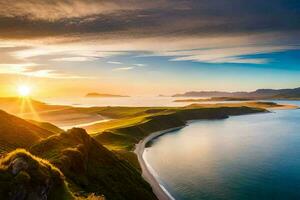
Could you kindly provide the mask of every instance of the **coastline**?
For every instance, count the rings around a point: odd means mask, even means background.
[[[168,129],[161,131],[155,132],[149,135],[138,143],[134,151],[138,158],[138,160],[142,170],[142,176],[151,186],[154,193],[159,200],[174,200],[174,199],[168,192],[158,181],[154,175],[148,164],[143,157],[144,152],[146,144],[150,141],[165,134],[182,128],[186,126],[179,126],[181,127],[176,127]]]

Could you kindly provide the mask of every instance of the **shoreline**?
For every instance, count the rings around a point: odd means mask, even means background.
[[[171,194],[169,194],[167,190],[160,184],[156,178],[153,173],[153,170],[149,169],[151,168],[145,160],[143,156],[145,149],[146,144],[150,141],[167,133],[178,130],[186,126],[187,125],[184,126],[176,127],[160,131],[154,132],[149,135],[138,143],[135,147],[134,153],[137,155],[139,163],[141,167],[142,171],[142,177],[149,183],[152,188],[153,192],[159,200],[174,200],[174,199]]]

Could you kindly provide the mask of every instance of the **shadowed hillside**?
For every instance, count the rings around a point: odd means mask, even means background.
[[[26,148],[35,143],[36,143],[42,139],[47,137],[53,135],[53,133],[47,130],[41,128],[27,121],[12,115],[0,110],[0,153],[1,153],[13,150],[17,148]]]
[[[64,132],[65,131],[56,126],[52,124],[47,122],[43,122],[32,120],[27,120],[31,123],[41,128],[57,134],[60,133]]]
[[[62,171],[70,185],[71,190],[77,193],[92,193],[103,194],[107,199],[122,200],[141,200],[156,199],[150,187],[142,178],[135,168],[125,161],[118,158],[111,152],[105,148],[92,138],[82,129],[74,128],[65,133],[53,136],[40,142],[31,148],[31,152],[36,155],[48,160]]]

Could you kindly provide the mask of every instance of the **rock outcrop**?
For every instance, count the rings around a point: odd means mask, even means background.
[[[75,199],[69,191],[65,183],[63,174],[59,170],[53,166],[47,161],[36,157],[24,150],[19,149],[10,153],[3,157],[0,161],[0,199],[13,200],[64,200]]]

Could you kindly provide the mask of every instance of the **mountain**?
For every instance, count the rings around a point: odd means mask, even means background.
[[[48,160],[55,166],[59,168],[65,176],[71,190],[77,194],[86,193],[92,193],[103,194],[107,199],[122,200],[152,200],[156,199],[150,186],[142,178],[140,173],[126,161],[119,158],[112,152],[108,150],[87,134],[84,129],[74,128],[66,132],[52,136],[31,147],[30,152],[35,155]]]
[[[300,88],[296,88],[292,90],[287,90],[278,94],[275,96],[274,97],[274,98],[283,99],[300,99]]]
[[[38,142],[41,140],[54,134],[53,132],[47,130],[33,124],[27,121],[17,117],[9,114],[1,110],[0,111],[0,153],[7,152],[13,150],[17,148],[27,148],[33,144]]]
[[[277,89],[279,90],[273,89],[259,89],[255,91],[249,92],[231,92],[211,91],[194,91],[188,92],[181,94],[176,94],[172,96],[175,97],[228,97],[243,98],[260,99],[264,99],[291,98],[299,98],[300,96],[300,86],[299,88],[289,89]]]
[[[128,97],[130,96],[120,95],[109,94],[95,93],[87,93],[85,97],[101,98],[110,97]]]

